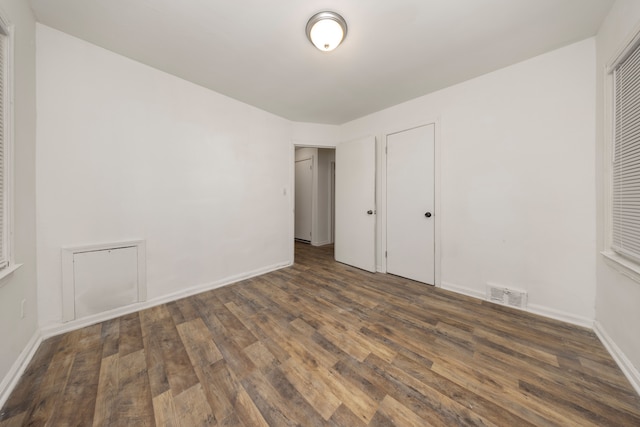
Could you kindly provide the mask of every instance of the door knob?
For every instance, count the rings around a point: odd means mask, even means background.
[[[373,213],[373,211],[372,210],[368,210],[367,213],[368,215],[372,215]]]
[[[433,215],[429,212],[427,212],[423,215],[425,215],[425,217],[429,218]]]

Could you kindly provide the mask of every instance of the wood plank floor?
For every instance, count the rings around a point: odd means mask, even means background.
[[[325,426],[444,426],[467,425],[494,426],[640,426],[640,399],[592,331],[506,308],[388,275],[367,273],[332,261],[332,247],[317,248],[296,243],[296,265],[232,285],[81,329],[44,341],[0,414],[0,426],[40,425],[63,426]]]

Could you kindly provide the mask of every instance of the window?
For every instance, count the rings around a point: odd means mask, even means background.
[[[632,260],[640,263],[640,46],[636,43],[632,49],[618,60],[613,69],[613,141],[611,211],[611,249],[617,253]]]

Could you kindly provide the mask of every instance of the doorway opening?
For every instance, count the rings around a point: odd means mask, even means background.
[[[335,148],[296,146],[294,157],[294,242],[294,260],[296,251],[300,244],[322,247],[333,252],[333,245],[335,234]]]

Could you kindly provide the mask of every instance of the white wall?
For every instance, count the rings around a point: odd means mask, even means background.
[[[589,325],[594,317],[595,285],[595,199],[593,189],[594,176],[595,42],[589,39],[345,124],[341,127],[340,140],[344,141],[368,134],[378,136],[378,158],[383,159],[380,142],[385,133],[437,120],[436,134],[441,148],[440,222],[441,226],[441,278],[443,286],[483,298],[487,282],[528,291],[531,310]],[[384,223],[383,179],[378,176],[379,219]]]
[[[15,262],[23,264],[21,268],[0,283],[0,327],[2,339],[0,350],[0,405],[4,397],[5,387],[15,373],[21,362],[19,355],[27,348],[31,338],[37,336],[36,266],[35,185],[35,150],[36,146],[35,127],[36,120],[35,49],[35,21],[27,2],[23,0],[0,0],[0,12],[14,27],[15,34],[14,45],[14,216],[14,248]],[[24,319],[20,317],[21,301],[26,300]]]
[[[292,122],[292,139],[294,144],[300,146],[323,147],[335,147],[339,140],[339,126],[332,125],[297,122]]]
[[[45,26],[37,25],[38,140],[37,151],[37,169],[38,296],[41,325],[50,325],[61,320],[61,247],[144,238],[147,242],[147,282],[149,299],[156,299],[191,288],[274,268],[291,262],[290,249],[291,200],[288,195],[291,137],[291,122],[97,47]]]
[[[638,329],[640,322],[640,283],[631,280],[619,273],[605,262],[603,257],[599,252],[605,249],[605,216],[604,189],[605,133],[611,131],[604,126],[605,106],[604,95],[605,67],[640,28],[640,3],[636,0],[617,0],[603,24],[597,36],[597,113],[596,185],[597,193],[597,275],[596,318],[598,325],[622,354],[622,358],[629,364],[627,372],[634,371],[636,389],[640,390],[640,336]]]

